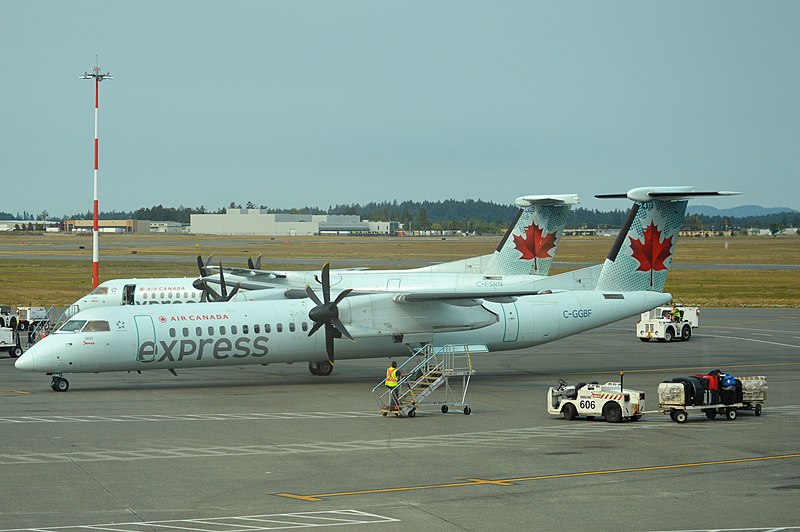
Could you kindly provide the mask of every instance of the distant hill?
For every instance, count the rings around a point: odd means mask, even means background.
[[[689,205],[687,211],[689,215],[697,214],[707,216],[714,216],[740,218],[758,216],[763,216],[782,213],[797,213],[797,210],[785,207],[767,208],[756,205],[745,205],[724,209],[719,209],[710,205]]]

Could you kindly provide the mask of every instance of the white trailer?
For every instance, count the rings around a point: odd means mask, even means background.
[[[691,338],[693,330],[699,326],[699,319],[700,311],[699,307],[694,307],[678,305],[677,307],[680,312],[679,318],[673,319],[672,314],[673,307],[669,306],[657,307],[641,314],[636,326],[637,337],[642,341],[648,341],[652,338],[662,342],[669,342],[676,338],[686,341]]]
[[[15,358],[20,356],[23,352],[16,329],[6,327],[2,327],[0,330],[0,350],[6,350],[10,356]]]
[[[17,313],[17,322],[19,330],[26,330],[30,327],[35,327],[41,324],[48,325],[49,321],[48,310],[44,307],[19,307]]]
[[[620,382],[608,382],[601,384],[596,382],[573,385],[569,385],[559,378],[557,387],[550,387],[548,391],[547,402],[548,413],[555,415],[561,414],[566,420],[573,420],[579,415],[585,416],[589,419],[602,416],[609,422],[616,423],[625,420],[637,421],[643,416],[645,405],[645,392],[624,388]]]

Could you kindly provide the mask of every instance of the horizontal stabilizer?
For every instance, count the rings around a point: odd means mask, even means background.
[[[635,202],[646,202],[655,199],[659,199],[665,201],[675,201],[686,200],[694,197],[711,196],[728,196],[741,194],[740,192],[728,191],[695,191],[694,187],[690,186],[653,186],[649,187],[642,187],[631,189],[627,193],[609,194],[598,194],[594,196],[599,199],[616,199],[627,198]]]
[[[519,197],[515,200],[515,204],[520,207],[525,207],[537,205],[543,206],[552,205],[574,205],[579,204],[579,196],[576,194],[563,194],[559,195],[531,195]]]

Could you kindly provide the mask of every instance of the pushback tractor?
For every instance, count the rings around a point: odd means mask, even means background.
[[[548,413],[555,415],[561,414],[566,420],[573,420],[578,416],[584,416],[590,420],[601,416],[608,422],[617,423],[623,420],[637,421],[643,416],[645,405],[645,392],[623,388],[622,382],[608,382],[601,384],[594,382],[569,385],[563,380],[559,379],[557,387],[550,387],[547,396]]]

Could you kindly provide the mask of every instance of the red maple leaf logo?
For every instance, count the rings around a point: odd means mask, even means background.
[[[661,233],[653,222],[643,230],[644,244],[637,239],[630,237],[631,242],[632,256],[641,263],[636,271],[658,271],[668,269],[665,262],[671,255],[672,236],[660,242],[661,237]]]
[[[543,229],[534,224],[532,224],[524,231],[523,235],[513,235],[516,249],[522,253],[521,260],[529,260],[539,258],[551,258],[549,251],[555,247],[556,233],[551,233],[543,237]]]

